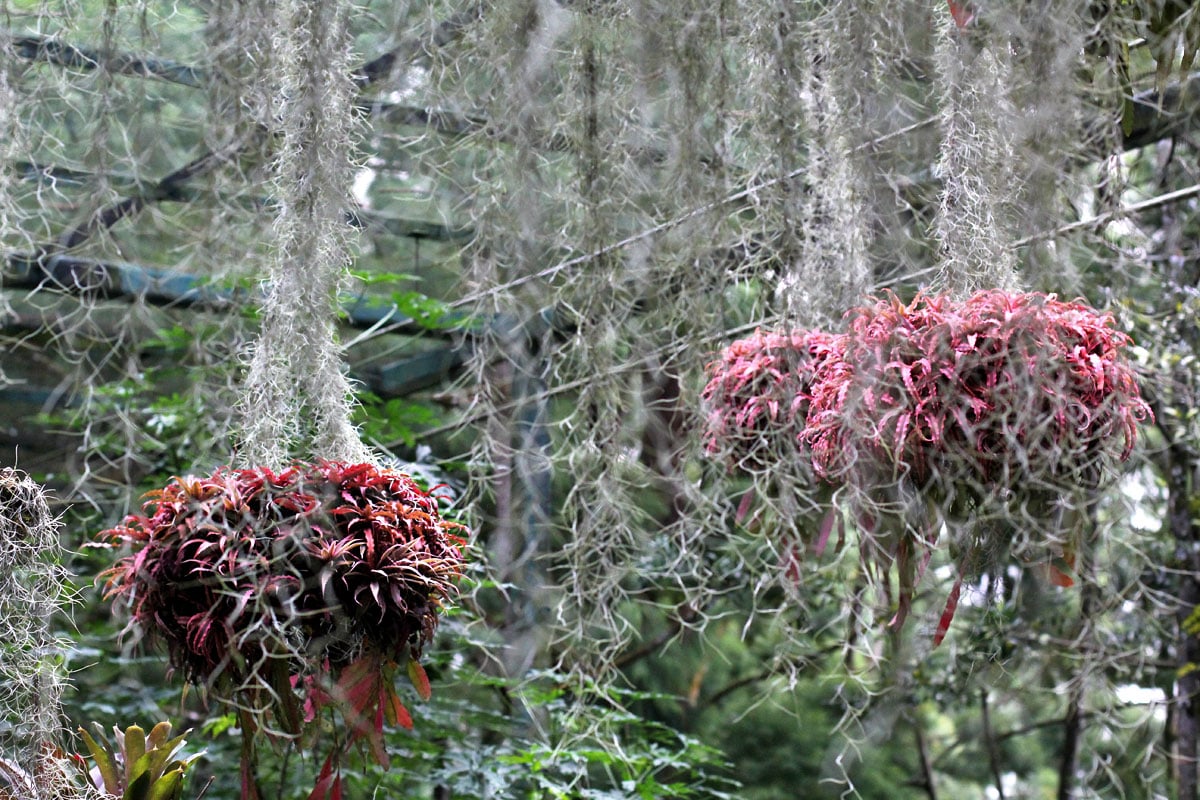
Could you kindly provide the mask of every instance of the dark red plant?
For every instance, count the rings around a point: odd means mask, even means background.
[[[404,474],[372,465],[324,461],[314,464],[298,464],[277,474],[267,469],[218,469],[212,476],[179,478],[148,496],[144,514],[132,515],[101,536],[132,551],[103,574],[108,596],[129,610],[131,628],[165,644],[172,663],[193,682],[206,684],[221,699],[236,700],[240,708],[271,709],[276,728],[294,736],[324,708],[337,707],[351,726],[351,740],[366,737],[377,757],[385,761],[380,738],[384,719],[412,726],[389,678],[403,664],[422,697],[430,688],[418,659],[434,633],[443,603],[452,596],[463,569],[463,526],[440,517],[437,500]],[[244,786],[244,796],[254,797],[254,790]]]

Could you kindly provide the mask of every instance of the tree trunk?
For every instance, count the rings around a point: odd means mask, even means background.
[[[1075,795],[1074,788],[1079,759],[1079,745],[1083,730],[1083,701],[1087,679],[1085,673],[1078,676],[1071,688],[1064,723],[1064,739],[1059,768],[1059,779],[1056,800],[1071,800]],[[1080,595],[1080,634],[1078,640],[1082,644],[1092,637],[1092,615],[1097,603],[1096,568],[1095,547],[1084,545],[1079,553]],[[1087,525],[1095,526],[1095,504],[1087,508]],[[1084,541],[1094,538],[1086,535]]]
[[[989,759],[989,763],[995,782],[998,800],[1006,800],[1003,787],[1003,775],[1000,763],[1000,756],[991,723],[987,688],[980,688],[980,702],[983,733]]]
[[[1167,478],[1169,496],[1168,503],[1168,521],[1175,544],[1176,567],[1178,571],[1177,639],[1176,648],[1179,667],[1174,694],[1174,749],[1172,754],[1179,800],[1197,800],[1200,796],[1197,768],[1197,739],[1198,735],[1197,702],[1200,698],[1200,638],[1188,631],[1195,629],[1197,611],[1200,606],[1200,528],[1191,511],[1194,464],[1189,448],[1176,440],[1169,448]]]
[[[938,800],[938,796],[932,763],[920,720],[913,719],[913,729],[916,741],[922,776],[922,783],[929,800]]]
[[[1082,684],[1072,690],[1064,723],[1065,734],[1063,748],[1059,768],[1059,779],[1056,800],[1071,800],[1075,781],[1075,774],[1078,762],[1078,744],[1082,727],[1080,706],[1082,693]]]

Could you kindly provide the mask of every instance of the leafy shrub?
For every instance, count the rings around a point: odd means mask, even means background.
[[[88,750],[87,756],[77,755],[75,762],[79,770],[104,796],[129,800],[177,800],[181,797],[185,772],[202,754],[180,758],[179,754],[186,743],[185,734],[171,739],[171,723],[164,721],[154,726],[149,734],[136,725],[122,730],[115,725],[113,729],[115,746],[104,736],[102,726],[96,725],[96,738],[81,728],[79,732]]]

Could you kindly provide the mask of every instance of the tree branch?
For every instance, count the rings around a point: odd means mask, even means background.
[[[1081,220],[1025,237],[1012,243],[1012,248],[1019,248],[1040,240],[1051,239],[1078,230],[1093,228],[1097,229],[1114,220],[1123,218],[1129,215],[1200,195],[1200,183],[1170,192],[1111,211],[1105,212],[1087,219]]]
[[[936,788],[935,776],[922,727],[918,721],[914,721],[913,728],[914,736],[916,741],[922,776],[922,786],[930,800],[937,800],[938,796]]]
[[[169,60],[83,48],[71,45],[46,36],[22,35],[10,38],[13,53],[16,57],[84,71],[93,71],[102,68],[112,73],[160,80],[193,88],[200,88],[209,80],[205,70]]]
[[[1189,75],[1186,80],[1170,85],[1161,93],[1156,90],[1137,93],[1133,100],[1133,123],[1130,133],[1123,136],[1122,145],[1125,150],[1137,149],[1170,137],[1176,136],[1193,130],[1200,126],[1200,73]]]
[[[747,686],[770,678],[775,674],[772,669],[768,668],[756,673],[731,681],[711,696],[703,700],[703,706],[716,706],[732,693]]]
[[[1064,737],[1059,766],[1057,800],[1071,800],[1074,793],[1075,775],[1077,770],[1079,741],[1082,729],[1082,715],[1081,711],[1082,691],[1077,685],[1071,690],[1066,717],[1063,719]]]
[[[470,228],[455,227],[429,220],[392,216],[361,208],[346,211],[346,223],[363,230],[383,230],[397,237],[452,242],[468,241],[474,234]],[[75,186],[86,186],[98,180],[126,187],[136,187],[141,182],[132,176],[118,173],[101,173],[27,161],[15,161],[12,167],[20,180],[54,186],[60,183]],[[144,194],[150,195],[159,194],[155,201],[187,203],[194,202],[207,195],[179,179],[167,176]],[[269,202],[268,198],[241,196],[231,200],[258,209]],[[125,208],[121,213],[127,217],[133,211]],[[222,197],[215,190],[207,196]],[[119,211],[114,207],[110,214],[115,214]]]
[[[646,642],[636,649],[619,655],[613,664],[618,668],[623,668],[652,654],[680,633],[685,622],[692,622],[697,615],[696,610],[689,604],[685,603],[677,608],[675,613],[670,619],[665,629],[650,641]]]
[[[994,734],[993,738],[997,743],[1048,728],[1064,726],[1066,720],[1065,717],[1056,717],[1035,722],[1013,729]],[[953,743],[945,747],[932,762],[935,768],[957,750],[970,741],[967,737],[961,734],[956,737]],[[1081,712],[1080,719],[1084,720],[1088,719],[1088,715]]]
[[[467,9],[449,17],[437,25],[428,40],[412,39],[406,41],[389,51],[363,64],[356,72],[354,79],[355,84],[361,92],[380,83],[391,76],[400,64],[408,64],[421,54],[444,47],[459,38],[466,28],[481,18],[487,5],[483,2],[475,2]]]
[[[94,70],[102,67],[119,74],[154,78],[199,89],[208,81],[207,71],[169,60],[76,47],[45,36],[13,36],[13,52],[20,57],[75,69]],[[126,197],[99,210],[60,238],[58,247],[69,249],[87,240],[98,230],[105,229],[157,202],[173,200],[184,203],[191,197],[183,190],[186,183],[240,154],[249,142],[243,138],[220,150],[206,152],[163,178],[148,191]],[[1134,128],[1123,142],[1125,149],[1134,149],[1193,128],[1200,119],[1200,75],[1195,75],[1160,92],[1143,92],[1135,98]],[[444,46],[457,39],[468,26],[482,17],[486,4],[481,1],[437,24],[428,40],[412,39],[365,63],[355,72],[355,85],[364,92],[390,76],[400,63],[410,63],[422,53]],[[362,101],[359,106],[375,111],[396,124],[431,126],[440,133],[459,136],[487,129],[488,120],[444,111]],[[1058,234],[1108,221],[1104,215],[1091,220],[1075,223],[1056,230]],[[548,142],[549,149],[565,149],[568,145],[563,141]],[[1018,246],[1051,235],[1042,234],[1019,241]],[[646,152],[651,158],[663,156],[652,148]],[[440,238],[436,233],[411,235]],[[1185,189],[1180,198],[1196,193]],[[554,272],[566,265],[556,265]]]
[[[4,287],[31,290],[45,289],[80,296],[141,301],[154,306],[177,308],[196,308],[220,311],[234,310],[257,298],[257,294],[243,289],[224,288],[205,277],[123,263],[109,262],[61,254],[32,254],[10,253],[0,282]],[[385,327],[389,333],[408,334],[433,333],[446,337],[453,335],[452,326],[466,318],[460,316],[445,320],[446,330],[430,330],[429,326],[400,312],[395,304],[385,299],[356,298],[343,298],[342,309],[351,327],[366,329]],[[454,353],[436,362],[443,371],[461,362],[463,353]]]
[[[107,229],[124,218],[135,215],[152,203],[168,200],[183,200],[182,187],[189,181],[241,156],[256,139],[271,133],[259,125],[252,132],[242,135],[221,148],[207,151],[166,176],[147,191],[130,195],[95,211],[88,219],[61,236],[55,245],[43,249],[48,254],[77,247],[98,231]],[[26,42],[18,54],[28,58],[37,58],[65,66],[84,69],[95,69],[101,66],[128,74],[161,77],[165,75],[183,75],[193,82],[185,85],[200,85],[201,71],[154,59],[107,55],[70,46],[42,37],[18,37],[13,41]],[[411,58],[420,52],[442,47],[460,36],[467,25],[482,16],[485,4],[479,1],[468,11],[454,15],[437,26],[428,42],[412,39],[364,65],[355,73],[355,85],[363,92],[389,75],[401,58]]]
[[[1063,722],[1064,738],[1060,759],[1057,800],[1071,800],[1075,795],[1076,776],[1079,760],[1079,748],[1082,737],[1085,717],[1083,710],[1085,687],[1083,676],[1078,676],[1070,688],[1066,714]],[[1096,560],[1095,547],[1084,547],[1079,555],[1080,563],[1079,574],[1082,579],[1082,586],[1080,590],[1079,629],[1079,642],[1090,636],[1098,590],[1094,580]],[[1091,525],[1095,526],[1095,507],[1093,503],[1087,510]]]
[[[980,703],[982,719],[982,727],[990,765],[996,787],[999,800],[1005,800],[1000,764],[999,753],[991,722],[987,688],[980,688]]]
[[[70,250],[83,243],[98,230],[110,228],[122,219],[136,214],[152,203],[163,201],[182,201],[187,198],[179,192],[183,186],[196,176],[208,173],[220,166],[233,160],[239,155],[253,138],[258,138],[253,134],[243,134],[221,148],[208,151],[162,178],[147,191],[131,195],[95,211],[88,219],[61,235],[56,245],[51,251]],[[255,133],[260,135],[264,132],[259,128]]]
[[[1164,476],[1168,491],[1167,522],[1174,544],[1174,561],[1178,572],[1176,619],[1177,628],[1175,645],[1178,662],[1173,701],[1175,726],[1172,758],[1178,797],[1191,799],[1200,796],[1200,774],[1197,763],[1200,722],[1200,639],[1188,629],[1200,606],[1200,540],[1200,526],[1194,514],[1196,467],[1194,455],[1186,444],[1168,439],[1167,462]]]

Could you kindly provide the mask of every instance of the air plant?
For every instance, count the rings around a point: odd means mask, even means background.
[[[1016,492],[1033,485],[1098,487],[1133,450],[1137,424],[1149,415],[1132,371],[1119,357],[1129,338],[1112,327],[1112,318],[1082,304],[1061,302],[1052,295],[983,291],[960,303],[941,297],[919,297],[906,306],[893,296],[852,312],[840,368],[821,371],[814,378],[811,406],[803,438],[811,446],[816,472],[833,480],[844,470],[862,468],[890,474],[905,473],[920,485],[939,475],[955,482],[975,481],[990,491]]]
[[[63,732],[61,695],[67,683],[61,655],[68,647],[56,632],[52,619],[70,603],[61,539],[61,523],[53,514],[45,489],[20,470],[4,467],[0,469],[0,642],[0,726],[3,730],[4,753],[0,754],[0,798],[41,798],[69,792],[68,776],[57,750]]]
[[[804,461],[818,481],[848,489],[861,535],[860,556],[882,574],[896,568],[899,594],[895,625],[903,624],[917,582],[945,527],[951,530],[949,546],[961,572],[938,630],[939,642],[952,616],[963,576],[984,570],[1006,552],[1072,567],[1080,532],[1063,536],[1064,498],[1095,492],[1113,478],[1135,444],[1137,425],[1151,414],[1120,351],[1130,340],[1114,328],[1112,318],[1078,302],[1064,302],[1051,295],[990,290],[960,302],[944,296],[920,296],[906,306],[893,295],[850,312],[848,331],[840,336],[802,330],[791,335],[762,333],[732,344],[712,367],[703,397],[709,402],[708,451],[724,447],[762,459],[782,443],[792,445],[780,457]],[[1055,565],[1049,575],[1066,586],[1071,579]],[[1007,516],[1020,524],[998,524]]]
[[[452,596],[463,569],[463,526],[440,517],[437,500],[404,474],[371,465],[324,461],[314,464],[298,464],[277,474],[268,469],[219,469],[210,476],[179,478],[148,496],[145,514],[133,515],[101,536],[132,551],[104,573],[108,596],[129,610],[129,628],[165,645],[174,668],[240,710],[244,727],[295,738],[328,707],[340,711],[351,729],[346,743],[365,737],[380,763],[387,763],[381,737],[384,720],[412,727],[410,716],[398,698],[391,677],[403,665],[421,697],[428,698],[430,684],[420,663],[421,652],[433,637],[443,605]],[[256,797],[243,753],[243,797]]]
[[[818,331],[801,330],[786,334],[760,331],[749,337],[732,342],[709,367],[709,379],[701,395],[707,406],[706,449],[710,454],[728,452],[731,465],[749,471],[774,467],[783,455],[805,449],[801,438],[808,413],[814,374],[827,365],[840,363],[842,338]]]

